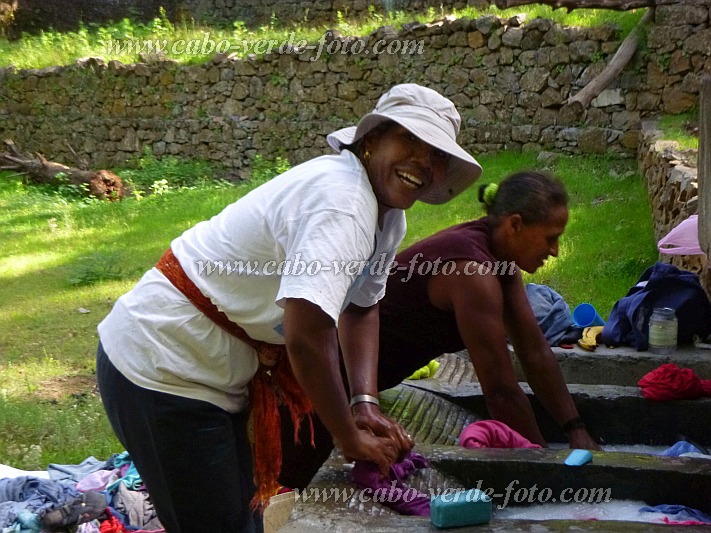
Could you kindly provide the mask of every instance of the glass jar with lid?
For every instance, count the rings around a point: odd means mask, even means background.
[[[666,307],[664,308],[654,308],[652,315],[649,322],[649,332],[648,336],[649,342],[649,351],[653,353],[662,354],[668,354],[674,351],[677,346],[678,323],[674,309]]]

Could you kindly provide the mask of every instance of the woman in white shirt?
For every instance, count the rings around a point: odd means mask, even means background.
[[[330,134],[327,141],[339,153],[320,157],[295,167],[244,196],[211,219],[198,224],[171,242],[170,249],[130,292],[121,297],[99,328],[97,372],[102,399],[113,427],[142,476],[163,525],[169,533],[260,531],[261,519],[255,510],[275,489],[281,454],[274,447],[279,423],[275,413],[277,403],[287,404],[297,422],[313,407],[347,458],[374,461],[383,471],[413,444],[402,428],[381,414],[377,405],[377,362],[360,355],[377,353],[378,303],[385,291],[387,268],[405,233],[404,211],[417,200],[442,204],[472,184],[482,172],[478,163],[455,142],[461,119],[451,102],[432,90],[412,84],[395,85],[357,125]],[[256,498],[246,420],[252,412],[258,491]],[[344,389],[339,369],[339,339],[348,375],[351,402]]]

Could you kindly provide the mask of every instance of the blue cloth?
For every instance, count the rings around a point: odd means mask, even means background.
[[[10,528],[6,528],[1,531],[4,533],[41,533],[43,526],[39,518],[35,513],[26,510],[20,512],[16,520]]]
[[[129,452],[125,451],[119,454],[115,454],[107,460],[107,469],[113,470],[114,469],[119,468],[125,464],[129,464],[132,462]]]
[[[672,265],[658,262],[653,266],[647,269],[639,279],[637,284],[628,291],[627,295],[618,301],[614,306],[601,336],[603,342],[609,346],[630,345],[636,347],[639,351],[648,349],[648,338],[649,320],[654,308],[667,307],[674,309],[678,320],[678,342],[682,344],[692,342],[694,334],[703,338],[711,333],[711,305],[695,273],[679,269]]]
[[[123,483],[128,488],[132,490],[139,490],[143,483],[142,479],[135,466],[128,452],[125,451],[120,454],[116,455],[109,459],[108,463],[112,469],[116,468],[120,468],[125,465],[130,465],[123,477],[117,480],[106,487],[106,491],[108,494],[112,494],[117,490],[119,483]]]
[[[69,465],[49,464],[47,469],[50,477],[50,480],[68,482],[75,484],[82,480],[86,476],[96,471],[106,469],[107,461],[101,461],[91,456],[78,465]]]
[[[679,456],[684,453],[694,452],[697,453],[704,453],[692,444],[686,441],[679,441],[669,448],[659,454],[659,455],[664,456]]]
[[[11,527],[23,511],[30,511],[37,514],[41,517],[49,511],[61,506],[79,496],[80,492],[72,487],[55,481],[26,476],[0,479],[0,527]]]
[[[700,522],[711,523],[711,515],[706,514],[696,509],[681,505],[676,505],[663,504],[651,507],[644,507],[640,509],[640,511],[664,513],[677,516],[674,517],[679,521],[695,520]]]
[[[526,285],[526,293],[532,309],[541,330],[550,346],[556,346],[564,338],[571,328],[575,327],[571,314],[570,308],[561,295],[546,285],[541,285],[530,283]]]

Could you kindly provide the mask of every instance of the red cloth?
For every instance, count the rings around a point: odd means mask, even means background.
[[[517,432],[510,428],[505,424],[496,420],[485,420],[472,423],[463,430],[459,438],[459,445],[468,448],[541,448],[540,445],[532,443]]]
[[[127,530],[123,524],[114,516],[110,516],[110,518],[101,522],[99,529],[100,533],[161,533],[165,532],[165,529],[151,530]]]
[[[100,533],[165,533],[165,529],[150,530],[138,529],[128,530],[120,520],[107,509],[108,519],[101,521],[99,529]]]
[[[711,396],[711,380],[701,380],[692,369],[686,368],[682,369],[672,363],[668,363],[661,366],[645,375],[637,384],[642,388],[642,393],[645,398],[659,401],[683,399],[695,399],[702,396]]]
[[[103,521],[100,525],[100,533],[127,533],[125,528],[118,519],[114,516],[110,516],[109,519]]]

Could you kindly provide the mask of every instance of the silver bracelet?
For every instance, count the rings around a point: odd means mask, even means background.
[[[351,408],[356,404],[365,402],[374,404],[379,406],[379,399],[375,396],[367,394],[358,394],[360,395],[355,395],[351,398],[350,403]]]

